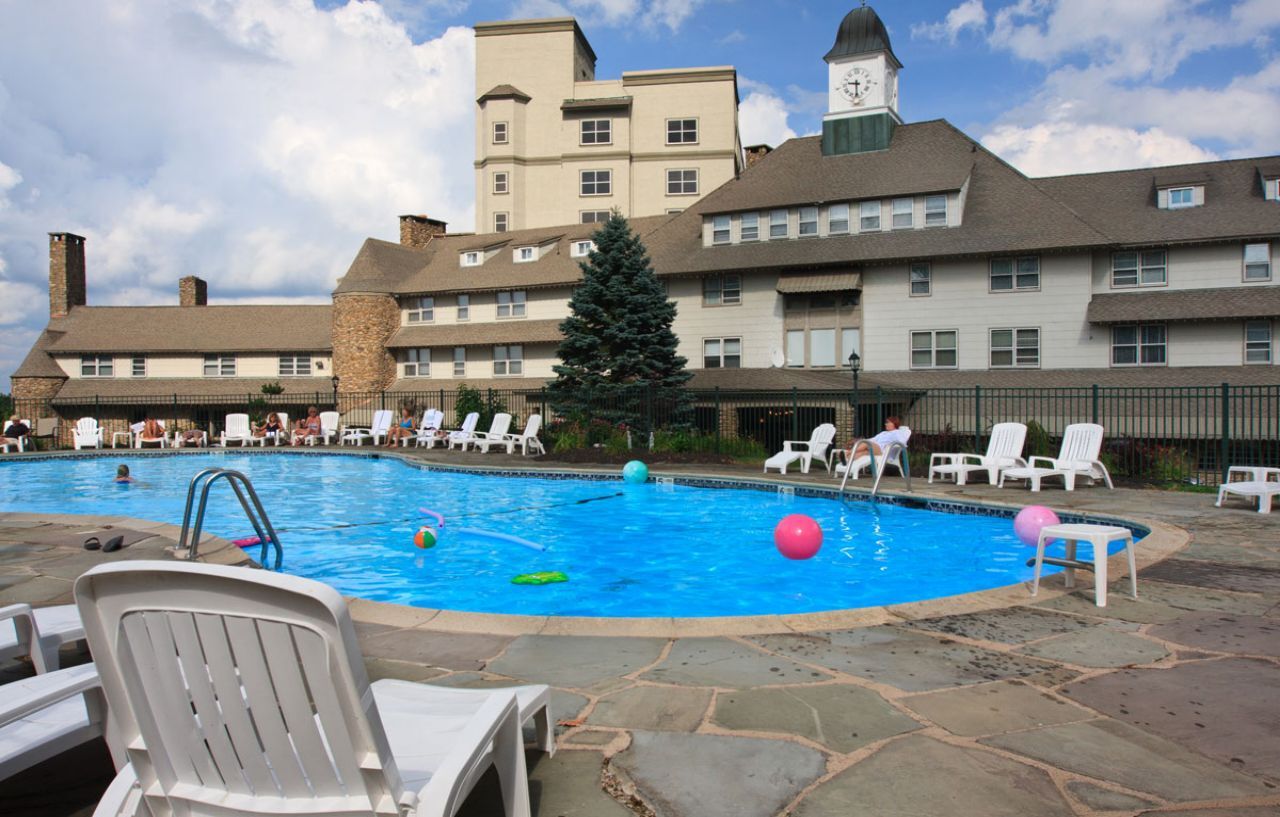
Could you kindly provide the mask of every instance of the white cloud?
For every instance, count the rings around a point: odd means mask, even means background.
[[[1025,127],[1007,125],[998,127],[981,139],[984,145],[1031,177],[1143,167],[1214,160],[1219,157],[1184,138],[1171,135],[1157,128],[1141,131],[1109,125],[1079,125],[1068,123],[1046,123]]]
[[[738,29],[734,29],[723,36],[715,42],[719,45],[727,45],[740,43],[747,41],[747,35]]]
[[[788,139],[795,138],[797,134],[788,124],[789,107],[785,101],[768,86],[739,76],[740,87],[746,94],[739,105],[739,126],[743,146],[766,144],[776,147]]]
[[[972,29],[980,33],[985,30],[988,17],[982,0],[966,0],[960,5],[951,9],[942,21],[931,24],[917,24],[912,26],[911,33],[913,37],[940,41],[945,40],[954,45],[962,32]]]
[[[637,26],[651,31],[663,27],[672,32],[678,31],[708,0],[641,0],[516,0],[511,9],[511,18],[529,18],[553,16],[575,16],[582,25],[616,27]]]

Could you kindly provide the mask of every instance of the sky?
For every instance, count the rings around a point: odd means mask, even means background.
[[[367,236],[398,241],[398,214],[421,213],[449,222],[451,232],[473,229],[474,22],[572,14],[598,54],[597,78],[616,78],[622,71],[728,64],[738,69],[743,144],[772,143],[818,132],[827,101],[825,54],[843,17],[858,0],[188,0],[0,0],[0,392],[47,321],[48,232],[70,231],[87,237],[88,301],[94,305],[175,304],[178,278],[195,273],[209,282],[210,303],[323,303]],[[900,113],[906,122],[945,118],[1030,176],[1280,154],[1280,0],[880,0],[871,3],[885,22],[900,61]]]

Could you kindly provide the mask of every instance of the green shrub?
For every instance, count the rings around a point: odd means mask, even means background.
[[[587,437],[585,431],[579,423],[557,423],[551,430],[551,436],[555,439],[550,449],[556,453],[562,453],[587,447]]]
[[[492,390],[487,393],[479,389],[468,387],[465,383],[458,386],[455,407],[455,425],[460,428],[467,414],[473,412],[479,413],[479,418],[476,428],[482,431],[487,430],[496,414],[506,412],[506,405],[502,399],[493,395]],[[512,418],[514,427],[517,418]]]
[[[1029,420],[1027,424],[1027,430],[1024,451],[1024,456],[1028,459],[1033,456],[1052,457],[1058,453],[1048,432],[1036,420]]]
[[[260,388],[263,395],[273,395],[271,396],[282,394],[285,390],[283,386],[279,381],[270,383],[263,383]]]

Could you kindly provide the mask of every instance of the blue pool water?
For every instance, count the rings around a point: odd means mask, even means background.
[[[1015,540],[1009,518],[937,512],[883,504],[779,496],[771,491],[624,484],[620,481],[503,477],[426,470],[395,460],[331,455],[229,454],[114,457],[0,463],[0,511],[114,514],[180,523],[189,479],[210,466],[241,470],[253,481],[284,544],[284,571],[324,581],[347,595],[422,607],[533,615],[688,617],[800,613],[916,601],[1008,585],[1031,578],[1024,561],[1035,553]],[[826,539],[817,557],[797,563],[776,552],[771,535],[779,519],[792,512],[810,515],[822,525]],[[224,481],[214,488],[204,530],[231,540],[254,533]],[[419,507],[441,512],[448,522],[438,545],[425,551],[412,546],[413,533],[428,521]],[[569,582],[530,587],[510,584],[513,576],[538,571],[564,571]],[[462,527],[514,535],[545,546],[541,552],[514,543],[455,530]],[[139,483],[119,486],[111,481],[118,463],[128,463]]]

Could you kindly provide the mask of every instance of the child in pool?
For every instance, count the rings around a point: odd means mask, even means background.
[[[132,483],[136,481],[131,477],[129,467],[125,464],[120,464],[117,469],[116,476],[114,480],[115,483]]]

